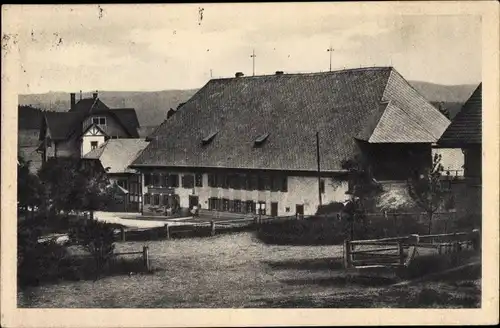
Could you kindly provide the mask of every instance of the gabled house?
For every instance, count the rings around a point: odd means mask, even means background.
[[[314,214],[320,204],[347,200],[348,178],[343,163],[360,156],[367,161],[376,179],[380,181],[402,181],[431,162],[431,145],[439,139],[450,122],[420,94],[392,67],[377,67],[310,74],[283,74],[249,77],[238,75],[234,78],[212,79],[151,135],[151,142],[130,166],[143,173],[144,207],[164,205],[172,193],[178,196],[182,207],[200,205],[202,209],[247,213],[260,213],[272,216]]]
[[[141,176],[133,169],[128,167],[132,162],[149,143],[143,139],[109,139],[97,148],[92,150],[83,156],[82,161],[84,164],[93,163],[95,167],[100,167],[106,174],[111,184],[115,184],[115,201],[112,210],[122,212],[140,212],[142,199],[142,184],[140,180]]]
[[[43,115],[39,138],[42,142],[38,149],[42,156],[44,162],[50,157],[81,157],[92,150],[97,148],[109,139],[124,138],[139,138],[138,130],[140,127],[135,110],[131,108],[125,108],[111,109],[107,106],[98,98],[98,94],[94,93],[92,98],[80,99],[77,103],[75,97],[75,93],[71,93],[71,108],[66,112],[53,112],[45,111]]]

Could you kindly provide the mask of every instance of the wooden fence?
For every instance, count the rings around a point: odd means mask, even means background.
[[[480,247],[480,232],[477,228],[470,232],[464,232],[447,234],[419,235],[416,234],[403,237],[387,238],[367,240],[344,240],[344,265],[345,269],[362,268],[386,267],[393,268],[401,268],[408,267],[416,255],[417,249],[440,255],[444,254],[455,253],[468,249],[473,249],[478,250]]]
[[[113,253],[113,256],[117,256],[134,255],[142,255],[143,262],[144,266],[147,271],[150,271],[151,265],[150,267],[149,247],[147,246],[143,246],[143,250],[142,251],[130,252],[123,252]]]
[[[136,240],[167,239],[185,236],[194,236],[199,237],[214,236],[218,233],[222,233],[232,231],[241,231],[250,229],[254,229],[260,225],[267,224],[278,221],[297,220],[297,216],[288,216],[286,217],[265,217],[243,218],[231,220],[214,220],[203,222],[197,222],[181,224],[176,223],[174,224],[165,223],[164,227],[138,229],[121,227],[116,233],[119,241]]]

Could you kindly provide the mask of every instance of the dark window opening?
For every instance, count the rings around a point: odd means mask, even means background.
[[[229,211],[230,206],[229,201],[228,199],[222,199],[222,211],[227,211],[225,212]]]
[[[281,178],[282,180],[281,191],[283,192],[287,192],[288,190],[287,181],[288,181],[286,176],[285,176]]]
[[[217,183],[216,185],[216,177],[215,175],[210,173],[209,175],[208,173],[208,186],[211,187],[216,187]]]
[[[159,205],[160,203],[160,195],[158,194],[154,194],[153,197],[153,205]]]
[[[196,173],[195,178],[195,186],[198,187],[202,187],[203,185],[203,175],[200,173]]]
[[[96,141],[91,141],[91,150],[93,150],[97,148],[98,146],[98,142]]]
[[[183,175],[182,178],[182,187],[185,188],[194,188],[194,176],[192,175]]]
[[[242,209],[242,204],[241,200],[234,200],[234,212],[238,213],[242,213],[243,212]]]
[[[246,201],[245,204],[245,212],[248,213],[256,213],[256,205],[254,201]]]
[[[147,192],[144,196],[144,204],[148,204],[152,203],[150,201],[150,194],[148,193]]]
[[[145,173],[144,176],[144,182],[145,186],[147,186],[151,185],[151,174],[149,173]]]
[[[179,176],[176,174],[170,174],[166,177],[167,179],[167,187],[174,188],[180,187],[179,186]]]

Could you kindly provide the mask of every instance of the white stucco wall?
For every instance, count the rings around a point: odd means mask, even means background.
[[[89,135],[84,135],[82,139],[82,146],[81,155],[83,156],[89,152],[91,151],[91,142],[96,141],[98,142],[98,147],[102,145],[105,141],[105,137],[103,136]]]
[[[182,187],[182,175],[191,173],[179,173],[179,181],[180,187],[174,189],[176,194],[180,197],[181,207],[189,207],[189,195],[198,196],[201,207],[204,209],[209,209],[209,198],[223,198],[231,200],[240,200],[243,202],[249,200],[257,202],[264,201],[266,204],[266,212],[269,216],[271,212],[271,202],[278,202],[278,216],[295,215],[296,205],[304,205],[304,215],[312,215],[316,213],[319,204],[318,193],[318,179],[315,177],[307,177],[287,176],[288,192],[272,191],[252,191],[217,188],[208,187],[208,174],[202,174],[203,187],[185,188]],[[333,201],[344,201],[349,197],[345,193],[348,187],[347,181],[337,181],[333,182],[332,178],[324,178],[325,182],[325,191],[322,195],[322,204],[326,204]],[[144,193],[148,193],[150,189],[143,184]]]

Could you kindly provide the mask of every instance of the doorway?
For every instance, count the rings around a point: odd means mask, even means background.
[[[304,214],[304,205],[302,204],[297,204],[296,207],[296,215],[299,216],[303,216]]]
[[[197,196],[189,195],[189,207],[191,210],[194,206],[198,206],[199,202],[199,197]]]
[[[271,216],[273,217],[277,217],[278,215],[278,203],[276,202],[271,202]]]

